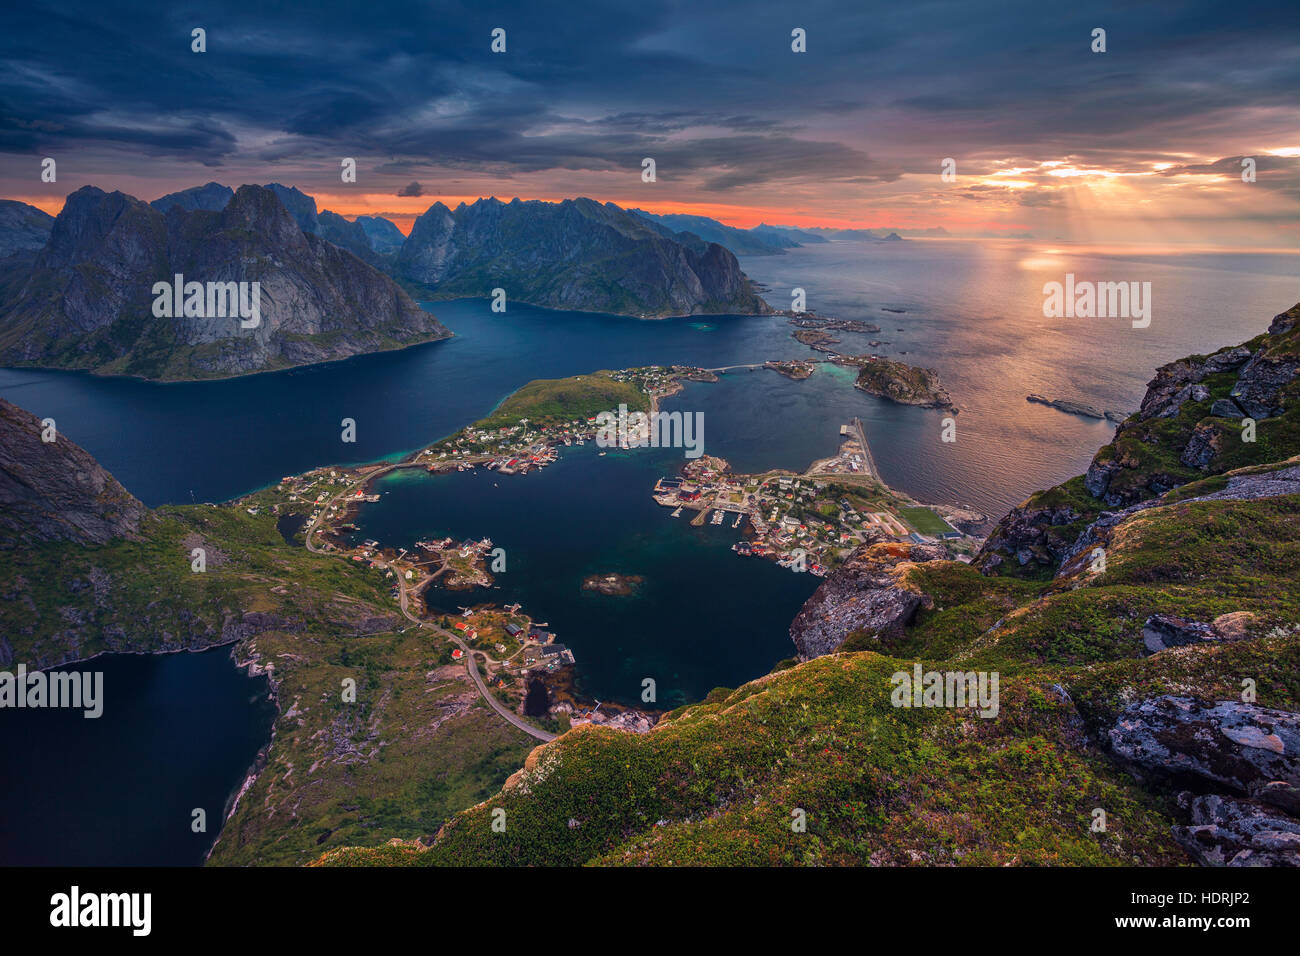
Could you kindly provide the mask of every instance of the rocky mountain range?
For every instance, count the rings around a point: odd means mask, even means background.
[[[297,202],[290,191],[244,185],[221,205],[222,192],[211,185],[159,201],[166,211],[121,193],[85,187],[70,195],[35,261],[14,266],[0,280],[0,363],[75,368],[161,380],[223,377],[326,361],[443,338],[450,334],[430,313],[419,308],[394,281],[337,244],[300,227],[309,212],[315,218],[315,201]],[[213,283],[259,283],[259,317],[248,328],[226,308],[211,308]],[[158,315],[158,283],[172,283],[176,275],[206,288],[203,304]],[[365,241],[361,227],[338,219]],[[326,217],[323,232],[342,227]],[[284,196],[296,207],[297,217],[284,205]]]
[[[500,287],[510,301],[560,309],[608,312],[645,318],[714,313],[762,314],[770,311],[727,248],[609,204],[580,198],[559,203],[483,200],[451,210],[438,202],[416,221],[409,237],[382,216],[347,218],[318,208],[314,198],[282,183],[231,188],[212,182],[148,202],[87,186],[70,195],[57,219],[23,203],[0,204],[0,363],[83,369],[163,380],[224,377],[330,360],[432,340],[451,334],[404,291],[432,298],[487,297]],[[227,315],[154,316],[155,285],[177,276],[203,284],[258,281],[263,295],[260,325],[243,329]]]
[[[610,204],[581,198],[561,202],[481,200],[452,210],[438,202],[417,219],[398,256],[397,269],[403,279],[425,286],[438,296],[489,296],[495,288],[505,289],[508,299],[551,308],[608,312],[645,318],[714,313],[770,313],[729,250],[691,235],[679,233]]]

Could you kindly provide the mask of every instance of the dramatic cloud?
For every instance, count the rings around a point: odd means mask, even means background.
[[[978,208],[980,216],[1059,215],[1061,209],[1158,203],[1197,220],[1196,197],[1217,204],[1220,215],[1271,223],[1278,212],[1260,197],[1298,204],[1293,168],[1274,164],[1271,152],[1300,146],[1295,94],[1300,87],[1300,34],[1293,1],[1074,6],[1045,8],[1035,0],[995,4],[948,0],[909,4],[807,0],[793,7],[736,0],[596,0],[573,10],[518,0],[494,4],[323,1],[310,10],[215,0],[198,9],[80,0],[34,1],[0,12],[0,193],[54,203],[82,183],[156,195],[213,178],[233,183],[277,179],[320,194],[344,212],[376,211],[381,197],[589,194],[640,205],[733,207],[737,220],[785,210],[801,219],[867,223],[864,214],[929,226]],[[1256,193],[1225,193],[1243,155],[1260,159]],[[350,198],[338,178],[339,157],[356,157],[359,177]],[[47,155],[60,160],[59,184],[40,184],[38,163]],[[655,158],[659,178],[652,191],[639,181],[642,159]],[[946,189],[938,171],[943,158],[956,159],[960,180]],[[790,51],[790,30],[807,30],[807,53]],[[1107,53],[1090,52],[1091,30],[1107,30]],[[507,53],[491,52],[491,30],[507,30]],[[207,30],[207,52],[191,52],[193,28]],[[996,181],[1012,168],[1026,170],[1017,182]]]

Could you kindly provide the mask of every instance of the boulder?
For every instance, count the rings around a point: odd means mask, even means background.
[[[1283,411],[1282,391],[1295,377],[1300,364],[1294,360],[1261,351],[1248,362],[1241,372],[1231,394],[1237,405],[1254,419],[1265,419],[1278,415]]]
[[[1218,636],[1211,625],[1203,623],[1190,621],[1170,615],[1153,615],[1144,622],[1143,637],[1147,650],[1153,653],[1173,647],[1185,646],[1218,640]]]
[[[1222,398],[1215,401],[1211,408],[1210,413],[1213,417],[1239,419],[1245,417],[1245,412],[1230,398]]]
[[[1173,827],[1174,838],[1200,863],[1209,866],[1300,866],[1300,820],[1255,801],[1230,798],[1212,794],[1193,797],[1190,802],[1191,825]]]
[[[866,631],[885,641],[898,637],[912,620],[918,608],[932,605],[932,599],[909,581],[907,573],[916,563],[946,558],[943,546],[927,544],[877,543],[861,546],[835,571],[830,575],[809,599],[791,624],[790,634],[801,658],[806,660],[833,652],[855,631]]]
[[[1180,457],[1181,463],[1190,467],[1205,469],[1219,452],[1222,441],[1222,434],[1217,424],[1210,420],[1205,420],[1196,425]]]
[[[1124,710],[1108,733],[1111,750],[1121,759],[1143,773],[1172,778],[1193,791],[1226,788],[1240,795],[1251,795],[1273,781],[1300,784],[1300,714],[1229,700],[1208,705],[1189,697],[1166,695],[1136,702]]]

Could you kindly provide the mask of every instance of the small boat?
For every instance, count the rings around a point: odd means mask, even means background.
[[[607,453],[604,451],[602,451],[598,453],[598,457],[604,457]]]

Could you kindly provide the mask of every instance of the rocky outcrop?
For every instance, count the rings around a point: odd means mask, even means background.
[[[1295,379],[1300,364],[1294,356],[1277,355],[1262,349],[1249,360],[1243,368],[1230,396],[1234,403],[1249,416],[1256,419],[1267,419],[1281,414],[1284,406],[1283,390]]]
[[[495,288],[505,289],[507,299],[551,308],[606,312],[652,318],[703,313],[770,313],[741,270],[733,254],[721,246],[663,228],[613,205],[580,198],[558,203],[488,199],[450,209],[438,202],[417,219],[399,254],[396,268],[403,278],[427,286],[436,296],[489,296]]]
[[[1244,345],[1226,348],[1207,357],[1183,359],[1161,367],[1150,383],[1137,415],[1120,426],[1114,441],[1096,455],[1084,479],[1087,491],[1109,507],[1123,506],[1163,493],[1193,478],[1184,469],[1212,473],[1232,441],[1241,439],[1240,419],[1248,417],[1260,422],[1284,415],[1297,387],[1297,372],[1300,368],[1294,334],[1300,305],[1273,318],[1267,335]],[[1176,467],[1147,451],[1151,445],[1171,441],[1167,434],[1157,434],[1156,422],[1181,416],[1187,404],[1209,404],[1200,420],[1191,422],[1175,441]],[[1226,374],[1235,375],[1228,394],[1212,395],[1207,381]]]
[[[1077,524],[1085,516],[1072,505],[1056,504],[1045,507],[1035,506],[1027,500],[1007,514],[990,533],[977,556],[976,564],[985,574],[994,573],[1009,559],[1019,568],[1037,568],[1056,567],[1066,558],[1077,537],[1077,530],[1070,534],[1069,527]]]
[[[1110,411],[1099,409],[1089,404],[1062,399],[1050,399],[1037,394],[1031,394],[1025,399],[1029,402],[1045,405],[1067,413],[1095,419],[1122,420],[1122,416]]]
[[[270,189],[244,185],[220,212],[171,205],[166,214],[127,195],[85,187],[70,196],[27,280],[20,284],[0,319],[0,362],[78,368],[164,380],[228,376],[324,361],[446,337],[450,333],[389,278],[332,243],[304,231]],[[188,282],[260,282],[260,323],[243,329],[238,317],[212,315],[154,316],[155,283],[172,281],[178,273]]]
[[[1190,697],[1162,696],[1136,702],[1125,709],[1108,733],[1111,749],[1122,760],[1144,774],[1169,779],[1195,791],[1226,789],[1237,795],[1252,796],[1276,780],[1300,786],[1300,715],[1229,700],[1207,705]]]
[[[1206,357],[1194,357],[1167,364],[1157,371],[1136,414],[1121,422],[1112,441],[1097,452],[1082,480],[1038,493],[1009,513],[992,531],[974,562],[984,573],[1041,573],[1044,569],[1077,574],[1079,557],[1106,540],[1111,530],[1138,511],[1160,504],[1169,492],[1209,476],[1230,473],[1227,488],[1183,500],[1250,499],[1297,493],[1287,466],[1253,474],[1241,467],[1296,455],[1295,428],[1275,420],[1297,414],[1295,395],[1300,394],[1298,325],[1299,305],[1273,318],[1268,333],[1244,345],[1226,348]],[[1274,423],[1269,442],[1247,442],[1240,421],[1249,415],[1262,427]]]
[[[1231,701],[1206,704],[1189,697],[1163,696],[1133,703],[1120,715],[1108,736],[1113,752],[1142,777],[1189,788],[1178,799],[1191,818],[1189,824],[1173,827],[1174,838],[1201,864],[1215,866],[1300,865],[1300,730],[1300,714]]]
[[[1207,643],[1245,639],[1252,635],[1250,629],[1255,620],[1255,615],[1249,612],[1231,612],[1217,617],[1211,622],[1198,622],[1167,614],[1158,614],[1148,617],[1143,623],[1143,634],[1144,646],[1148,652],[1154,653],[1176,647],[1197,646]]]
[[[1300,819],[1258,801],[1244,800],[1211,794],[1189,797],[1190,825],[1173,827],[1174,837],[1198,863],[1208,866],[1300,866]]]
[[[58,540],[90,545],[104,544],[116,538],[136,535],[147,510],[130,494],[84,450],[55,431],[53,442],[44,441],[42,419],[0,398],[0,549]]]
[[[801,658],[806,660],[833,652],[855,631],[867,632],[884,642],[897,638],[913,619],[918,609],[933,604],[928,596],[908,580],[908,572],[916,563],[946,558],[946,550],[940,545],[924,544],[875,543],[860,547],[830,575],[809,599],[791,624],[790,634]]]
[[[928,408],[952,408],[951,398],[934,370],[912,366],[905,363],[883,358],[873,357],[865,360],[861,366],[855,383],[856,387],[871,394],[886,398],[897,403]]]

